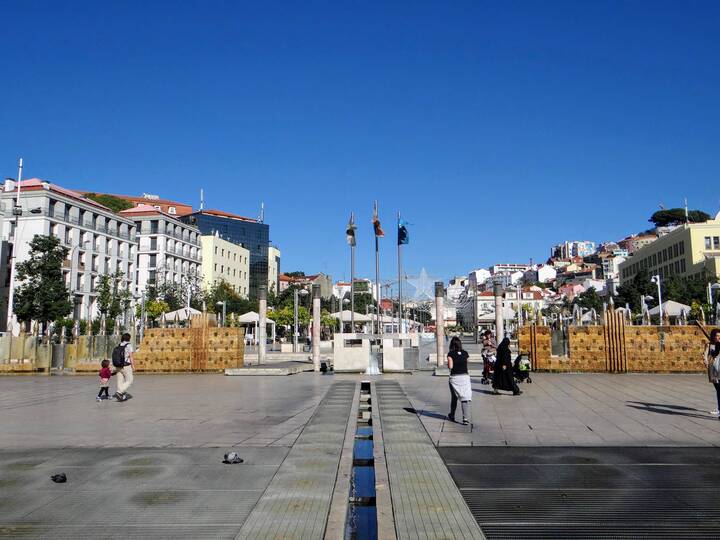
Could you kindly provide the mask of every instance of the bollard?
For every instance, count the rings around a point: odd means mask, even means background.
[[[263,363],[265,359],[266,349],[266,326],[267,322],[266,318],[267,314],[267,286],[261,285],[258,290],[259,306],[259,320],[257,336],[258,338],[258,364]]]
[[[321,301],[320,284],[312,284],[312,291],[312,356],[314,368],[316,372],[320,371],[320,349],[321,327]]]
[[[496,281],[493,285],[495,312],[496,342],[498,345],[504,337],[503,307],[503,291],[502,284]]]
[[[438,368],[444,364],[444,341],[445,337],[444,326],[444,286],[443,282],[435,282],[436,334],[436,344],[437,364]]]

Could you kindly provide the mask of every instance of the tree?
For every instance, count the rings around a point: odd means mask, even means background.
[[[602,312],[603,304],[604,303],[602,298],[597,292],[594,287],[590,287],[585,291],[577,296],[573,301],[573,305],[578,305],[582,308],[590,310],[591,309],[595,309],[596,313],[600,314]]]
[[[36,320],[45,325],[51,321],[62,319],[71,313],[73,309],[73,304],[62,273],[62,264],[68,255],[69,249],[60,244],[60,240],[54,236],[36,235],[30,243],[29,259],[17,265],[17,279],[20,284],[16,290],[13,305],[14,311],[20,321],[27,322]]]
[[[656,227],[674,225],[678,225],[686,222],[685,208],[673,208],[660,210],[653,213],[648,221],[652,222]],[[709,220],[711,216],[704,212],[699,210],[693,210],[688,212],[687,221],[694,223],[701,223]]]
[[[154,321],[161,317],[165,313],[171,311],[168,304],[164,301],[155,299],[146,302],[145,307],[145,312],[147,317],[150,321]],[[138,306],[138,310],[141,308]]]
[[[702,304],[706,302],[706,294],[707,278],[681,278],[677,276],[671,276],[662,282],[662,294],[664,300],[672,300],[690,306],[695,302]]]
[[[98,308],[99,312],[109,320],[113,320],[129,308],[131,297],[131,291],[126,287],[122,287],[124,274],[121,272],[116,272],[112,274],[104,274],[99,277],[98,284],[96,288]]]
[[[296,278],[301,277],[305,277],[305,273],[302,271],[294,271],[292,272],[284,272],[285,275],[289,277]]]
[[[641,296],[653,296],[657,302],[657,290],[656,285],[651,282],[647,270],[643,269],[634,276],[632,280],[618,287],[617,294],[614,299],[615,303],[618,307],[624,307],[626,303],[630,305],[631,310],[635,312],[639,312],[641,308]]]
[[[133,203],[125,199],[106,194],[86,193],[85,197],[95,201],[105,206],[116,213],[134,207]]]
[[[206,305],[206,309],[211,312],[222,312],[222,306],[217,304],[226,301],[226,313],[230,313],[243,314],[252,311],[258,311],[258,302],[241,297],[225,280],[220,280],[214,284],[205,293]]]

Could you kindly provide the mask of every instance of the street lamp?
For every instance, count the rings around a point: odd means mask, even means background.
[[[651,282],[656,284],[658,293],[658,300],[659,314],[660,320],[659,318],[660,325],[662,325],[663,319],[663,312],[661,292],[661,280],[660,275],[655,274],[651,278]]]
[[[226,327],[226,300],[222,300],[224,301],[219,301],[216,303],[218,306],[222,305],[222,327]]]
[[[294,322],[293,345],[293,352],[296,353],[298,352],[298,340],[299,336],[298,325],[298,303],[299,295],[306,296],[308,295],[308,291],[305,289],[297,289],[297,287],[294,291]]]

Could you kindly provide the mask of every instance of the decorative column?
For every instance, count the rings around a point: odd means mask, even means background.
[[[258,336],[258,364],[264,362],[266,353],[266,335],[267,313],[267,289],[265,285],[261,285],[259,288],[259,320],[257,336]]]
[[[443,282],[435,282],[435,289],[436,331],[436,350],[437,358],[436,362],[438,367],[443,366],[445,361],[444,344],[445,340],[444,321],[444,286]]]
[[[321,293],[319,284],[313,284],[312,287],[312,341],[312,357],[315,372],[319,372],[320,368],[320,352],[321,330]]]
[[[498,280],[493,283],[495,314],[495,334],[496,342],[498,346],[504,337],[503,305],[503,290],[502,285]]]

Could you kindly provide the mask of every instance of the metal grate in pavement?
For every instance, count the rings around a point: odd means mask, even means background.
[[[446,447],[439,450],[473,514],[488,539],[579,539],[720,538],[720,499],[717,449],[637,447],[633,448],[501,447]]]

